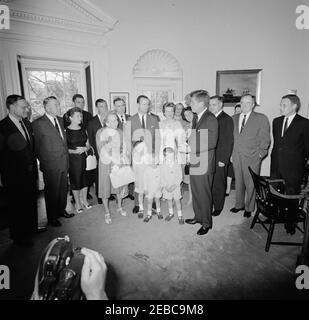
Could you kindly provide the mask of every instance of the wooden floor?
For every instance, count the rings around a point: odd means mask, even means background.
[[[308,299],[308,292],[296,290],[294,270],[300,247],[271,246],[269,253],[264,252],[266,233],[258,224],[252,231],[250,227],[251,219],[242,218],[242,213],[232,214],[228,211],[234,204],[234,191],[226,200],[225,209],[219,217],[214,218],[214,228],[205,236],[196,236],[199,226],[179,225],[176,219],[169,222],[160,221],[155,217],[147,224],[132,214],[133,201],[126,199],[124,204],[129,214],[127,218],[116,214],[115,203],[112,203],[112,225],[106,225],[103,218],[103,207],[98,205],[71,219],[62,219],[63,226],[59,228],[49,228],[47,232],[36,237],[34,247],[30,249],[20,249],[12,245],[7,230],[0,231],[0,264],[9,265],[11,272],[11,290],[0,290],[0,299],[28,299],[31,294],[37,264],[41,253],[47,244],[57,236],[69,235],[76,246],[85,246],[101,252],[108,263],[107,292],[111,299],[193,299],[197,300],[216,299]],[[274,232],[274,239],[301,241],[301,235],[297,234],[293,236],[287,235],[281,226]],[[45,224],[44,201],[40,198],[40,222]],[[193,217],[192,207],[184,207],[184,218]],[[163,213],[167,213],[167,204],[162,202]],[[187,194],[184,195],[184,204],[187,200]]]

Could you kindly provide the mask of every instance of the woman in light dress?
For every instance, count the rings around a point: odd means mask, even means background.
[[[128,186],[125,186],[114,189],[111,183],[110,176],[111,171],[129,163],[128,153],[124,141],[122,131],[118,129],[118,122],[117,115],[111,110],[106,117],[106,126],[99,130],[96,137],[98,152],[100,156],[99,167],[99,197],[102,198],[105,210],[105,222],[108,224],[112,223],[108,200],[112,193],[116,193],[117,197],[117,212],[123,216],[127,215],[126,211],[123,210],[122,205],[122,199],[128,195]]]
[[[161,140],[160,153],[160,163],[163,163],[164,158],[163,151],[165,148],[169,147],[176,151],[177,161],[182,164],[185,164],[185,156],[187,147],[186,138],[186,134],[180,121],[175,119],[174,118],[176,105],[173,103],[168,102],[163,105],[162,109],[165,119],[159,122]]]

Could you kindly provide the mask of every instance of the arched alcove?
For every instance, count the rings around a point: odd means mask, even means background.
[[[135,65],[133,69],[133,77],[150,77],[173,78],[182,78],[182,70],[180,65],[177,59],[172,55],[168,52],[160,49],[155,49],[148,51],[141,56],[140,56]]]
[[[159,49],[154,49],[146,52],[140,56],[134,66],[132,74],[134,80],[136,96],[143,94],[149,97],[152,103],[152,111],[160,115],[162,106],[167,101],[177,101],[182,100],[182,88],[183,74],[181,66],[177,59],[167,51]]]

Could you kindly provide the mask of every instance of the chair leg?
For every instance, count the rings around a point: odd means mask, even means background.
[[[271,220],[271,221],[268,234],[265,250],[267,252],[268,252],[270,247],[273,234],[275,226],[275,224],[274,220]]]
[[[260,212],[259,209],[257,209],[251,224],[250,228],[251,228],[252,230],[255,225],[258,218]]]

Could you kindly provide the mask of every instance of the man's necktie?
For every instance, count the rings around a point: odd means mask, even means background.
[[[121,119],[122,124],[124,124],[124,114],[123,116],[122,114]]]
[[[57,119],[54,119],[55,123],[55,127],[59,134],[62,139],[62,137],[61,132],[56,120]]]
[[[288,118],[285,118],[285,121],[283,131],[282,138],[284,136],[288,128]]]
[[[242,121],[240,133],[242,133],[243,130],[246,122],[246,113],[243,118],[243,121]]]
[[[30,140],[28,134],[28,133],[24,124],[22,120],[19,121],[24,132],[25,136],[26,139],[28,144],[30,144]]]
[[[144,117],[146,115],[143,115],[142,118],[142,128],[145,129],[146,129]]]

